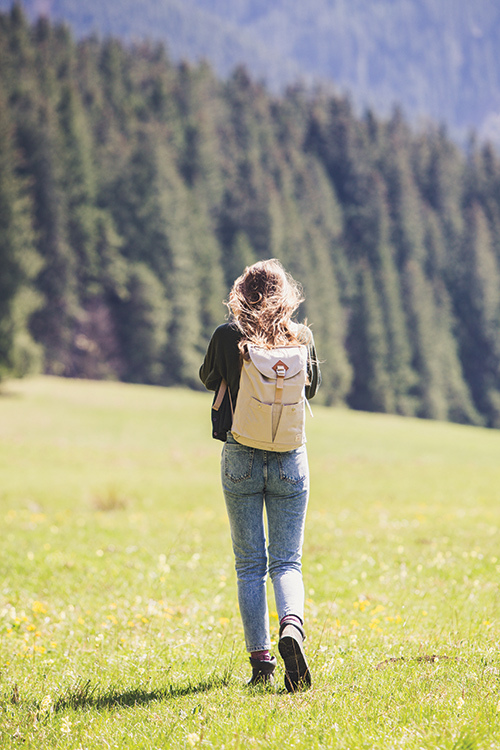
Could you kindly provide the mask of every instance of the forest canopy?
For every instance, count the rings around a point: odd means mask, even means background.
[[[464,145],[471,127],[500,145],[500,56],[497,51],[500,29],[500,7],[497,0],[321,0],[140,0],[16,0],[21,3],[29,19],[35,20],[40,13],[68,24],[79,39],[94,33],[133,42],[144,38],[165,41],[173,61],[207,59],[219,77],[226,78],[237,64],[244,63],[255,78],[264,80],[273,91],[283,91],[285,86],[299,79],[311,83],[324,82],[349,95],[360,113],[362,107],[370,106],[387,116],[396,101],[413,121],[422,118],[446,122],[452,136]],[[0,10],[9,10],[14,0],[0,0]]]
[[[282,95],[271,94],[241,66],[225,81],[219,81],[207,64],[172,64],[162,44],[125,45],[114,39],[75,41],[67,28],[42,19],[30,25],[17,5],[0,20],[0,377],[19,376],[38,369],[51,374],[199,388],[198,369],[213,328],[224,320],[223,298],[243,266],[261,258],[278,257],[305,288],[306,300],[299,313],[313,328],[324,377],[321,397],[326,404],[344,403],[353,408],[500,427],[500,160],[493,147],[472,141],[464,154],[438,126],[415,132],[398,110],[385,120],[370,111],[359,117],[346,97],[294,85]]]

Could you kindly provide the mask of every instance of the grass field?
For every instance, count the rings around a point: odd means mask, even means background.
[[[94,749],[101,748],[349,748],[466,750],[500,748],[500,433],[482,429],[317,407],[308,428],[312,489],[304,554],[308,654],[313,674],[313,689],[295,696],[284,693],[282,665],[273,690],[245,687],[250,674],[239,617],[229,533],[219,483],[220,444],[210,438],[210,394],[136,386],[42,378],[5,384],[0,397],[0,748]],[[274,640],[278,623],[269,589]]]

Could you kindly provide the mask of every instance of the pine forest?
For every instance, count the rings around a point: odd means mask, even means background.
[[[456,146],[439,124],[416,131],[398,109],[384,120],[372,110],[358,115],[347,97],[298,85],[273,95],[241,66],[222,82],[207,64],[173,63],[161,43],[126,45],[114,39],[87,38],[76,43],[67,27],[42,19],[30,25],[18,5],[0,16],[0,379],[38,371],[63,376],[202,388],[197,373],[212,330],[226,319],[223,302],[234,279],[249,262],[276,256],[303,285],[306,298],[299,315],[311,325],[322,364],[322,402],[355,408],[500,428],[500,157],[492,147],[471,138],[466,151]]]

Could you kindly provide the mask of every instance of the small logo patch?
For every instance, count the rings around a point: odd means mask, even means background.
[[[272,369],[276,372],[280,369],[287,371],[289,368],[283,361],[279,360],[280,361],[276,362]]]

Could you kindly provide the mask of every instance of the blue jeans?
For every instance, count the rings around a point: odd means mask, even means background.
[[[282,453],[255,449],[241,445],[229,434],[223,448],[221,462],[222,485],[229,519],[237,576],[239,606],[244,628],[246,647],[249,652],[269,649],[271,645],[266,592],[266,579],[268,571],[273,584],[276,605],[279,619],[291,614],[298,615],[303,621],[304,595],[301,566],[301,557],[305,518],[309,492],[309,473],[306,449],[304,445],[297,449]],[[266,511],[268,531],[268,546],[266,555],[266,539],[264,523],[264,506]]]

